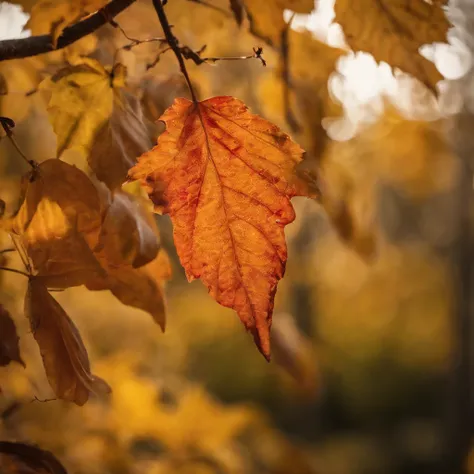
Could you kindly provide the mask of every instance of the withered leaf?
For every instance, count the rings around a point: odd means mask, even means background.
[[[107,266],[117,266],[130,264],[133,268],[140,267],[150,262],[157,256],[160,246],[158,230],[153,215],[142,206],[137,198],[124,192],[116,191],[112,196],[112,200],[105,212],[105,216],[102,223],[98,244],[94,251],[103,253],[107,262]]]
[[[50,452],[33,445],[18,442],[0,441],[0,465],[6,469],[5,474],[32,474],[40,472],[46,474],[67,474],[67,472],[58,459]]]
[[[135,164],[138,157],[152,146],[152,141],[150,137],[150,124],[147,123],[147,119],[143,116],[139,100],[132,96],[124,93],[120,94],[116,93],[114,97],[113,108],[110,118],[100,128],[93,140],[88,157],[88,162],[95,175],[112,190],[119,188],[124,183],[129,168]]]
[[[356,51],[364,51],[372,54],[377,61],[384,61],[388,64],[412,75],[421,81],[436,94],[436,85],[443,77],[438,71],[433,63],[420,55],[419,50],[422,45],[438,42],[446,42],[447,34],[450,24],[443,9],[444,1],[429,2],[425,0],[396,1],[390,0],[379,0],[375,3],[371,0],[337,0],[335,4],[336,21],[341,25],[349,46]]]
[[[0,366],[6,366],[12,361],[16,361],[25,367],[25,364],[21,357],[19,347],[19,337],[18,337],[15,324],[7,310],[0,303]]]
[[[110,387],[100,378],[91,374],[89,361],[87,353],[77,328],[61,306],[50,294],[41,279],[33,276],[29,281],[25,301],[25,313],[29,320],[34,337],[39,347],[48,380],[55,394],[58,398],[73,402],[80,406],[87,402],[91,392],[101,394],[110,392]]]
[[[161,249],[155,259],[146,265],[139,268],[134,268],[130,265],[108,266],[106,262],[99,253],[98,257],[107,269],[107,277],[89,281],[86,285],[89,290],[110,290],[114,296],[124,304],[143,310],[149,313],[155,321],[161,328],[164,332],[166,321],[166,307],[164,293],[163,293],[165,281],[169,279],[171,275],[171,268],[167,254]]]
[[[221,304],[236,310],[246,328],[253,333],[257,346],[266,358],[270,357],[269,333],[277,282],[283,277],[287,255],[284,227],[296,217],[290,199],[293,195],[306,195],[306,187],[295,177],[294,168],[302,159],[303,150],[276,126],[256,115],[251,114],[243,102],[231,97],[216,97],[194,104],[186,99],[177,99],[161,118],[167,124],[167,130],[160,136],[157,146],[141,156],[138,164],[128,172],[131,180],[139,180],[145,187],[151,199],[159,208],[165,203],[164,211],[170,214],[173,223],[176,248],[188,279],[201,278],[214,298]]]
[[[101,204],[96,187],[82,171],[71,165],[56,159],[52,159],[41,163],[38,168],[25,176],[23,180],[23,188],[24,200],[18,212],[10,221],[10,230],[18,236],[32,264],[34,272],[40,276],[49,277],[55,280],[54,287],[61,288],[82,284],[91,275],[103,275],[104,272],[89,249],[97,245],[101,226]],[[51,282],[48,286],[54,286]]]

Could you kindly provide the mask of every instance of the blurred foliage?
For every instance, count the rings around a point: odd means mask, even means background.
[[[152,474],[185,473],[351,474],[428,472],[437,459],[443,435],[443,392],[452,351],[452,312],[457,290],[450,271],[449,253],[455,243],[458,218],[452,199],[459,180],[459,165],[444,136],[447,120],[423,121],[405,117],[394,105],[388,106],[383,116],[347,142],[329,141],[321,120],[340,116],[343,110],[328,90],[327,81],[344,51],[319,42],[308,32],[290,31],[291,108],[301,129],[291,131],[286,121],[281,62],[277,51],[269,47],[264,50],[267,68],[254,60],[197,65],[186,63],[200,98],[222,94],[239,97],[253,110],[286,129],[307,151],[306,167],[301,170],[321,193],[321,203],[295,198],[297,220],[287,228],[289,262],[276,299],[273,342],[275,363],[267,364],[252,347],[234,314],[214,303],[200,283],[187,284],[173,247],[171,224],[167,218],[159,218],[162,244],[171,257],[174,277],[167,286],[168,324],[165,336],[144,312],[121,304],[107,291],[89,292],[81,286],[53,293],[77,325],[87,346],[94,373],[108,381],[114,393],[109,397],[94,398],[82,408],[53,399],[31,331],[23,314],[24,276],[0,272],[0,300],[16,322],[25,369],[16,363],[0,368],[0,438],[35,443],[56,455],[71,473]],[[0,71],[8,86],[8,94],[0,97],[0,113],[17,121],[15,137],[25,155],[40,162],[55,156],[58,145],[48,118],[46,91],[37,89],[40,81],[83,53],[109,67],[118,60],[127,67],[129,89],[140,101],[144,120],[153,138],[157,132],[153,124],[175,97],[188,94],[174,57],[165,54],[149,69],[159,50],[157,43],[145,43],[131,49],[119,49],[130,42],[119,29],[108,25],[86,39],[52,54],[0,64]],[[206,57],[248,55],[259,40],[237,25],[225,1],[212,1],[229,14],[187,0],[172,0],[166,5],[175,35],[195,50],[206,44]],[[26,169],[9,140],[0,140],[0,197],[10,212],[18,207],[21,177]],[[161,35],[150,2],[138,1],[116,20],[131,39]],[[88,172],[95,167],[75,150],[67,149],[61,159]],[[21,266],[17,255],[4,254],[8,266]],[[131,183],[126,190],[141,197],[143,192]],[[128,144],[119,147],[126,163]],[[2,234],[2,249],[12,246]],[[33,33],[49,31],[39,24]],[[244,2],[249,9],[259,2]]]

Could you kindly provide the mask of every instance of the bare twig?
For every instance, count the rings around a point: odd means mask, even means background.
[[[288,124],[293,132],[297,132],[301,130],[301,127],[296,118],[292,110],[290,97],[291,83],[289,60],[290,49],[289,44],[289,33],[293,19],[296,14],[293,13],[281,34],[281,48],[280,50],[282,65],[283,94],[285,117]]]
[[[24,276],[28,278],[30,278],[30,275],[27,273],[17,269],[1,266],[0,267],[0,271],[6,271],[19,274]]]
[[[180,48],[184,58],[189,59],[193,61],[198,65],[205,63],[214,63],[220,61],[229,61],[242,60],[257,59],[261,62],[263,66],[266,66],[266,62],[262,56],[263,52],[263,48],[259,47],[257,48],[253,48],[254,54],[250,55],[242,56],[216,57],[206,57],[202,58],[200,55],[204,50],[206,46],[204,46],[198,51],[192,51],[188,46],[182,46]]]
[[[171,50],[171,47],[167,47],[159,51],[154,60],[146,65],[146,69],[148,70],[156,66],[160,60],[162,55],[163,54]]]
[[[55,46],[52,35],[45,35],[33,36],[25,38],[5,40],[0,41],[0,61],[30,57],[60,49],[72,44],[95,31],[112,20],[116,16],[136,1],[134,0],[113,0],[104,7],[104,8],[73,25],[64,29]]]
[[[10,141],[20,155],[32,169],[36,171],[38,166],[36,162],[27,158],[18,145],[15,140],[13,136],[13,132],[12,130],[15,126],[15,122],[11,119],[7,117],[0,117],[0,126],[2,127]]]
[[[122,33],[131,42],[121,47],[116,50],[114,55],[113,62],[114,66],[117,62],[117,57],[120,51],[129,51],[135,47],[144,44],[155,42],[159,42],[161,46],[168,43],[165,38],[150,38],[142,40],[138,39],[134,39],[128,36],[124,30],[115,22],[112,23],[117,25]],[[165,51],[160,51],[159,54],[160,55]]]
[[[43,399],[39,399],[36,395],[34,395],[34,399],[31,400],[30,403],[38,402],[41,403],[46,403],[54,401],[58,401],[58,399],[56,398]]]
[[[16,251],[16,249],[14,248],[8,248],[0,250],[0,254],[8,253]]]
[[[190,79],[189,75],[187,71],[182,52],[177,39],[171,31],[171,27],[169,23],[163,8],[163,4],[161,0],[153,0],[153,4],[156,11],[168,44],[174,53],[178,61],[180,68],[181,72],[185,78],[187,84],[190,91],[193,102],[197,104],[198,100]]]
[[[139,45],[154,42],[158,42],[161,44],[168,42],[165,38],[158,37],[154,37],[145,39],[140,39],[131,37],[121,26],[117,21],[112,19],[108,21],[113,27],[118,29],[126,39],[131,42],[117,49],[117,51],[124,50],[130,50],[135,47]]]

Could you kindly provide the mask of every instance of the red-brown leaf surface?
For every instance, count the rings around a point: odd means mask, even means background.
[[[276,126],[256,115],[251,114],[243,102],[231,97],[215,97],[195,104],[185,99],[177,99],[161,118],[167,125],[167,130],[160,136],[157,146],[140,157],[138,164],[130,170],[128,178],[141,180],[156,208],[170,214],[174,227],[174,239],[180,259],[189,280],[200,278],[208,287],[211,295],[222,305],[235,309],[247,329],[253,333],[257,346],[268,360],[270,353],[269,335],[277,282],[283,277],[287,255],[284,226],[294,220],[295,216],[290,197],[305,194],[304,186],[295,178],[294,168],[302,159],[303,150]]]

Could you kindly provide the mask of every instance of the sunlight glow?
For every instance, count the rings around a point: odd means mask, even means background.
[[[472,57],[467,47],[460,37],[462,28],[454,28],[448,33],[448,44],[424,45],[419,52],[428,59],[434,62],[439,71],[446,79],[438,84],[440,95],[438,101],[418,82],[400,71],[394,71],[385,63],[377,63],[371,54],[360,52],[355,54],[347,47],[341,27],[334,22],[334,0],[315,0],[315,10],[309,15],[295,15],[292,26],[295,29],[308,29],[314,34],[315,38],[332,46],[348,50],[348,54],[339,60],[336,70],[329,79],[328,86],[333,97],[342,103],[345,114],[343,119],[326,118],[323,123],[330,137],[339,140],[346,140],[352,137],[360,127],[377,119],[383,113],[385,102],[391,103],[408,117],[431,120],[458,112],[462,104],[462,98],[454,81],[463,77],[472,68]],[[447,13],[454,25],[462,24],[463,18],[459,11],[453,7]],[[287,20],[292,16],[292,11],[287,11],[284,16]]]
[[[0,2],[0,40],[18,38],[30,36],[31,32],[23,29],[29,18],[29,15],[22,10],[21,6],[8,3],[9,2]]]

